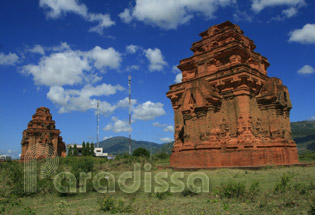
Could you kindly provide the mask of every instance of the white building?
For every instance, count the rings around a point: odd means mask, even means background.
[[[0,155],[0,161],[7,161],[12,160],[12,157],[9,155]]]
[[[99,157],[108,157],[108,153],[104,153],[103,150],[103,148],[94,148],[94,156]]]

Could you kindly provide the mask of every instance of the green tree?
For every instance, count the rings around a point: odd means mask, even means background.
[[[74,144],[73,152],[73,156],[78,156],[78,151],[77,146],[78,145]]]
[[[73,156],[73,149],[71,145],[68,150],[68,156]]]
[[[92,155],[94,155],[94,151],[95,147],[93,141],[91,144],[90,151],[90,155],[94,156]]]
[[[82,146],[82,156],[86,156],[87,154],[87,152],[86,154],[87,150],[86,146],[85,141],[83,141]]]
[[[145,157],[150,157],[150,153],[147,149],[143,148],[137,148],[137,149],[133,151],[132,155],[138,157],[140,156]]]
[[[90,155],[90,144],[91,143],[87,142],[86,147],[86,155]]]

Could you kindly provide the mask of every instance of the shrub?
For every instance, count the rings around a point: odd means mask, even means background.
[[[315,204],[312,204],[310,207],[309,211],[308,212],[309,215],[315,215]]]
[[[294,174],[290,172],[287,173],[282,175],[280,179],[280,182],[276,183],[274,190],[274,192],[278,193],[282,193],[288,191],[286,190],[290,189],[291,184],[290,183],[292,179],[294,176]]]
[[[253,197],[258,195],[260,191],[260,187],[259,182],[253,182],[250,186],[248,194],[251,196],[249,197]]]
[[[150,153],[147,149],[143,148],[137,148],[137,149],[133,151],[132,155],[136,157],[141,157],[139,156],[146,157],[150,157]]]
[[[245,185],[239,182],[234,182],[230,181],[230,182],[223,184],[221,184],[220,191],[221,196],[228,198],[239,197],[244,196],[245,192],[246,194],[246,189]]]
[[[198,194],[199,193],[195,192],[190,188],[185,187],[187,188],[183,189],[185,190],[180,193],[185,197],[188,196],[193,196]]]
[[[7,167],[5,175],[7,176],[7,186],[8,184],[10,194],[13,195],[20,197],[24,196],[25,195],[24,188],[24,176],[23,165],[17,161],[11,161],[13,162],[9,162]]]
[[[172,194],[168,191],[164,192],[159,192],[155,193],[156,198],[159,198],[157,199],[162,200],[166,198],[166,197],[171,195]]]
[[[155,154],[155,158],[160,159],[166,159],[170,157],[169,154],[168,154],[164,152],[160,152],[160,153]]]
[[[102,202],[101,205],[101,210],[107,212],[107,211],[111,213],[111,214],[122,213],[126,213],[131,212],[131,205],[127,205],[126,207],[126,201],[123,199],[115,199],[112,197],[105,197]]]

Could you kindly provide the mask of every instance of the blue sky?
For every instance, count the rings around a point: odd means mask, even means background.
[[[128,136],[128,75],[132,76],[133,129],[131,138],[161,143],[173,140],[173,112],[170,101],[165,96],[169,86],[180,80],[180,74],[176,67],[181,59],[189,57],[193,54],[189,49],[192,43],[200,39],[198,34],[211,26],[228,20],[239,25],[246,35],[254,41],[257,47],[256,51],[267,57],[271,65],[268,70],[268,76],[277,76],[288,86],[293,106],[291,113],[291,121],[297,121],[315,119],[315,95],[314,91],[315,77],[315,2],[310,0],[253,0],[249,1],[233,0],[103,0],[31,0],[27,1],[9,0],[0,2],[0,121],[0,153],[9,154],[16,156],[21,152],[20,143],[23,131],[26,127],[37,107],[44,106],[49,108],[66,144],[75,143],[80,144],[83,140],[96,142],[96,101],[100,101],[101,116],[100,121],[100,140],[113,136]]]

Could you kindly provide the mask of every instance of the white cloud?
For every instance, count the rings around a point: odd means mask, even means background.
[[[106,140],[112,138],[112,136],[104,136],[102,140]]]
[[[23,67],[23,71],[27,74],[32,74],[35,84],[39,85],[54,86],[73,85],[82,82],[84,74],[82,73],[91,69],[88,61],[86,58],[82,58],[77,52],[69,51],[70,52],[54,53],[49,56],[45,56],[41,58],[39,64],[37,65],[30,64]]]
[[[45,53],[44,47],[41,47],[43,46],[36,44],[38,45],[35,45],[32,49],[28,50],[32,53],[36,53],[42,55],[46,54]]]
[[[119,14],[119,16],[122,20],[123,22],[127,23],[127,24],[131,22],[133,18],[131,14],[130,15],[130,11],[127,7],[123,12]]]
[[[158,102],[156,103],[150,102],[152,101],[148,101],[146,102],[138,105],[134,108],[132,110],[134,114],[133,115],[133,119],[146,120],[151,120],[155,118],[156,117],[161,116],[165,114],[165,112],[163,108],[163,104]]]
[[[184,0],[136,0],[135,6],[131,8],[126,8],[119,16],[124,22],[129,23],[133,20],[137,20],[145,23],[150,25],[157,26],[164,29],[175,29],[179,26],[187,23],[196,15],[203,15],[207,19],[214,18],[214,14],[219,7],[223,7],[228,6],[236,2],[235,0],[196,0],[192,1]]]
[[[19,151],[18,150],[14,150],[10,149],[6,152],[9,154],[15,153]]]
[[[67,50],[71,50],[70,46],[65,42],[61,42],[60,45],[55,46],[47,48],[45,48],[51,51],[58,52],[66,51]]]
[[[168,132],[174,132],[174,127],[172,125],[168,125],[167,127],[163,129],[163,131]]]
[[[164,58],[159,48],[152,49],[150,48],[144,51],[145,53],[146,58],[148,59],[150,63],[149,68],[150,71],[160,71],[164,69],[162,68],[168,64],[164,61]]]
[[[290,36],[289,41],[297,42],[305,44],[314,44],[315,42],[315,24],[305,24],[302,29],[296,29],[289,34]]]
[[[49,17],[54,19],[59,18],[59,17],[68,13],[75,13],[84,17],[87,16],[88,12],[88,11],[87,7],[83,4],[78,4],[80,3],[76,0],[40,0],[39,4],[41,8],[42,7],[48,10],[47,15]]]
[[[313,121],[314,120],[315,122],[315,116],[313,116],[308,119]]]
[[[158,122],[154,122],[152,125],[156,127],[166,127],[169,125],[165,124],[161,124]]]
[[[178,73],[180,74],[177,74],[174,81],[177,83],[183,82],[182,81],[182,73]]]
[[[315,70],[312,66],[308,65],[304,65],[302,68],[297,71],[298,74],[303,75],[309,75],[315,73]]]
[[[28,64],[23,67],[23,72],[33,76],[34,83],[38,85],[55,86],[73,85],[82,83],[83,81],[94,82],[102,79],[92,72],[96,69],[103,71],[107,68],[116,69],[120,66],[122,60],[121,58],[121,54],[112,48],[103,49],[98,46],[89,51],[83,51],[73,50],[65,43],[63,43],[59,46],[45,49],[52,51],[57,50],[63,50],[59,52],[54,52],[49,55],[41,57],[39,62],[37,65],[33,64]]]
[[[7,54],[1,53],[0,54],[0,65],[13,65],[17,63],[19,59],[19,57],[14,53],[10,53],[6,55]]]
[[[112,121],[114,122],[113,124],[109,124],[104,127],[105,132],[106,131],[110,131],[110,130],[116,133],[123,132],[128,132],[129,130],[129,125],[128,121],[119,120],[117,117],[112,117]]]
[[[125,97],[125,98],[121,100],[117,103],[117,107],[124,108],[128,108],[129,106],[129,97]],[[133,106],[137,103],[136,99],[131,99],[131,105]]]
[[[130,65],[132,66],[127,66],[126,69],[126,71],[139,71],[140,70],[140,66],[138,65]]]
[[[81,90],[65,89],[63,87],[57,86],[51,87],[46,97],[59,107],[59,112],[62,113],[73,111],[85,111],[91,109],[96,109],[97,105],[97,100],[90,98],[96,96],[103,96],[103,95],[107,96],[115,94],[119,91],[125,90],[119,85],[114,86],[109,84],[104,84],[94,87],[88,85],[84,86]],[[112,105],[105,101],[101,101],[99,107],[101,113],[106,115],[111,114],[114,110],[120,107],[116,105]]]
[[[109,14],[91,13],[88,12],[88,9],[85,4],[81,3],[81,5],[78,0],[40,0],[39,4],[42,8],[46,9],[47,14],[46,12],[47,17],[54,19],[60,18],[62,16],[67,14],[68,13],[74,13],[81,16],[86,20],[90,22],[98,22],[98,24],[90,29],[89,31],[96,32],[100,34],[104,33],[103,32],[103,29],[111,26],[115,24],[115,22],[111,20],[110,16]]]
[[[298,8],[305,5],[306,4],[304,0],[252,0],[252,2],[251,7],[254,12],[258,13],[268,7],[283,6],[295,7]],[[292,10],[291,12],[286,12],[290,14],[292,14]]]
[[[282,14],[286,15],[284,16],[290,18],[294,16],[298,13],[297,9],[293,7],[286,9],[282,11]]]
[[[90,14],[89,15],[88,20],[92,22],[98,22],[98,25],[95,26],[90,28],[89,31],[91,32],[95,32],[99,34],[103,34],[103,29],[111,26],[115,24],[115,22],[111,20],[110,15],[108,14],[98,14],[92,13]]]
[[[174,141],[174,139],[166,137],[162,138],[160,138],[160,141],[165,142],[165,143]]]
[[[119,67],[122,60],[121,58],[121,54],[111,47],[107,49],[102,49],[101,47],[97,46],[95,48],[88,52],[86,54],[87,57],[92,59],[93,61],[94,59],[94,66],[98,69],[103,69],[107,67],[111,68],[116,69]]]
[[[174,132],[174,126],[166,124],[161,124],[158,122],[154,122],[152,125],[156,127],[159,127],[164,128],[163,131],[168,132]]]
[[[131,44],[127,46],[126,47],[126,52],[132,54],[136,53],[136,52],[140,47],[136,45]]]

